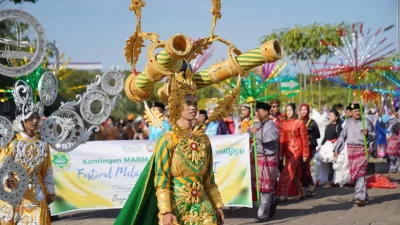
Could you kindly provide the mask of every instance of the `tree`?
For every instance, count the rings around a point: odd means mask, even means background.
[[[8,37],[15,38],[16,34],[15,23],[12,21],[1,21],[0,24],[0,37]],[[2,76],[4,77],[1,77],[2,83],[0,87],[1,88],[12,86],[12,85],[15,81],[14,79],[7,77]],[[28,28],[28,24],[24,23],[19,23],[21,33],[23,42],[24,41],[29,41],[29,38],[24,33]],[[38,0],[8,0],[11,2],[15,4],[21,4],[25,2],[34,3],[38,2]],[[6,59],[2,58],[0,61],[1,64],[5,65],[8,63]],[[0,44],[0,49],[5,49],[5,48],[4,44]],[[5,0],[0,0],[0,4],[4,3],[7,1]]]
[[[262,43],[270,39],[279,39],[284,47],[285,54],[291,59],[294,64],[299,66],[300,72],[304,78],[304,90],[306,90],[307,79],[305,75],[307,74],[311,75],[312,71],[316,66],[312,63],[318,60],[323,56],[326,56],[325,64],[332,55],[328,48],[320,43],[322,38],[329,43],[333,42],[340,46],[341,44],[339,37],[337,34],[337,28],[340,27],[345,30],[349,30],[349,25],[343,22],[337,25],[325,24],[319,24],[315,23],[311,25],[304,26],[296,26],[293,28],[283,28],[261,38]],[[308,73],[304,72],[299,65],[300,62],[304,62],[308,69]],[[314,103],[314,95],[311,95],[313,105]],[[300,102],[302,99],[302,94],[300,91]],[[322,103],[320,99],[318,103]],[[312,82],[311,87],[312,89]]]

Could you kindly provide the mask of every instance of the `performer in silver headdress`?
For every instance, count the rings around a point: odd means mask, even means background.
[[[7,159],[11,159],[24,167],[28,176],[28,187],[24,192],[23,197],[12,206],[12,216],[0,217],[0,224],[12,225],[17,224],[35,224],[39,225],[50,224],[50,217],[48,209],[48,205],[54,201],[55,195],[55,191],[53,179],[53,171],[50,156],[49,145],[36,133],[44,108],[41,102],[34,103],[31,88],[22,81],[17,81],[14,87],[13,93],[17,107],[16,112],[16,125],[19,130],[19,132],[7,147],[0,152],[0,160],[1,162]],[[12,190],[20,187],[21,178],[15,173],[9,173],[10,177],[5,180],[5,189]],[[0,201],[0,205],[4,207],[11,203]]]

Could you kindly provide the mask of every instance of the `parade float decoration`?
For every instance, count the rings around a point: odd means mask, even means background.
[[[362,99],[370,101],[373,100],[377,100],[376,103],[379,104],[379,99],[376,92],[368,89],[361,91],[361,79],[365,78],[369,71],[374,70],[386,71],[389,70],[400,70],[400,68],[395,66],[385,66],[377,65],[378,62],[384,61],[386,57],[396,51],[392,48],[393,43],[387,43],[387,38],[378,39],[379,35],[382,31],[381,27],[375,32],[371,32],[370,28],[365,34],[363,22],[357,25],[353,23],[351,32],[347,33],[344,29],[340,28],[337,29],[341,41],[342,47],[340,47],[335,43],[329,43],[325,40],[321,40],[321,44],[326,45],[334,55],[339,56],[342,62],[341,64],[324,63],[324,68],[315,70],[312,72],[319,74],[319,75],[311,80],[316,81],[343,75],[345,80],[348,85],[357,85],[359,90],[357,92],[360,100]],[[366,150],[366,156],[368,159],[368,153],[366,139],[364,137],[364,143]],[[351,88],[348,88],[348,102],[350,102]],[[364,117],[362,117],[363,127],[364,130]],[[363,107],[361,107],[361,112],[363,115]],[[318,65],[322,63],[314,63]],[[362,106],[362,101],[359,102]]]
[[[59,90],[58,82],[70,74],[65,71],[65,65],[69,62],[60,63],[63,55],[60,55],[55,42],[47,41],[43,27],[34,16],[20,10],[8,9],[0,11],[0,22],[7,21],[12,24],[15,34],[0,37],[0,43],[5,47],[0,52],[0,74],[17,79],[13,88],[0,90],[0,92],[12,94],[18,109],[27,109],[26,113],[32,110],[42,115],[45,107],[53,105],[58,95]],[[77,100],[61,104],[58,110],[54,112],[45,120],[40,128],[40,135],[42,140],[50,145],[54,150],[64,152],[72,151],[81,144],[86,142],[93,131],[98,129],[99,125],[104,122],[110,115],[115,106],[117,99],[122,98],[120,93],[123,89],[125,75],[120,67],[115,67],[101,75],[96,75],[96,81],[86,86],[86,92],[76,96]],[[35,142],[17,142],[23,144],[17,144],[15,157],[20,161],[17,161],[7,156],[0,166],[0,176],[1,182],[12,176],[17,176],[19,180],[18,185],[9,191],[3,184],[0,190],[0,200],[10,203],[1,205],[0,212],[0,221],[8,222],[12,220],[14,209],[24,194],[26,190],[33,181],[29,178],[23,164],[27,166],[39,164],[38,157],[43,156],[45,147]],[[0,146],[2,151],[6,150],[14,137],[14,129],[23,130],[22,124],[17,123],[14,127],[8,118],[0,117]],[[27,24],[29,28],[33,30],[34,36],[33,41],[22,39],[22,29],[20,23]],[[47,70],[46,54],[50,54],[56,58],[52,70]],[[93,112],[92,105],[96,102],[101,105],[99,112]],[[22,118],[16,118],[17,122]],[[32,156],[31,152],[36,152]],[[16,220],[23,219],[14,218]]]

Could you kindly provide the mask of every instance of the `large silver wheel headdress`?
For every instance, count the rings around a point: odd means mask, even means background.
[[[87,86],[86,91],[83,95],[77,95],[75,101],[62,103],[59,109],[51,114],[48,119],[45,120],[41,129],[42,138],[49,143],[54,150],[62,152],[68,152],[74,150],[81,144],[86,142],[90,137],[93,131],[98,131],[99,125],[106,121],[111,114],[116,105],[116,101],[122,97],[120,93],[123,89],[124,78],[124,74],[122,71],[122,67],[113,67],[111,71],[107,71],[102,75],[96,75],[96,81]],[[95,110],[94,104],[100,104],[96,111]],[[79,108],[80,116],[75,108]],[[85,126],[84,121],[88,124],[87,129]]]
[[[17,128],[21,131],[25,130],[24,129],[22,125],[22,121],[29,119],[29,118],[33,113],[37,113],[41,116],[42,116],[44,111],[44,107],[42,103],[40,101],[35,104],[34,102],[32,88],[23,81],[22,80],[18,80],[14,85],[13,93],[14,99],[16,106],[16,110],[15,114],[17,126]]]
[[[1,184],[0,191],[0,200],[7,202],[12,205],[16,204],[23,196],[28,186],[29,181],[28,179],[28,175],[24,167],[20,163],[14,162],[13,158],[6,157],[0,166],[0,180]],[[5,187],[4,183],[7,175],[8,176],[11,174],[15,174],[19,179],[17,183],[16,187],[14,187],[10,190]]]
[[[25,65],[13,67],[8,67],[0,64],[0,74],[12,77],[17,77],[25,75],[30,73],[36,69],[42,62],[45,55],[46,49],[46,42],[45,33],[43,28],[36,18],[29,14],[21,10],[9,9],[0,11],[0,21],[4,20],[9,19],[13,20],[18,19],[28,24],[33,30],[35,34],[35,39],[36,41],[33,46],[35,50],[33,54],[29,52],[19,51],[12,51],[8,49],[0,50],[0,58],[15,59],[25,59],[29,61]],[[30,43],[20,40],[17,34],[17,40],[13,40],[9,38],[5,37],[0,37],[0,42],[8,46],[13,46],[19,49],[22,47],[30,47]]]

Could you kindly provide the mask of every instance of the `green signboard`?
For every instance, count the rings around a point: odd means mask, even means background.
[[[300,86],[298,81],[297,78],[289,78],[291,79],[286,79],[280,83],[280,91],[282,94],[288,92],[294,92],[296,93],[292,93],[285,95],[290,98],[295,97],[298,93],[299,89],[300,91]]]

